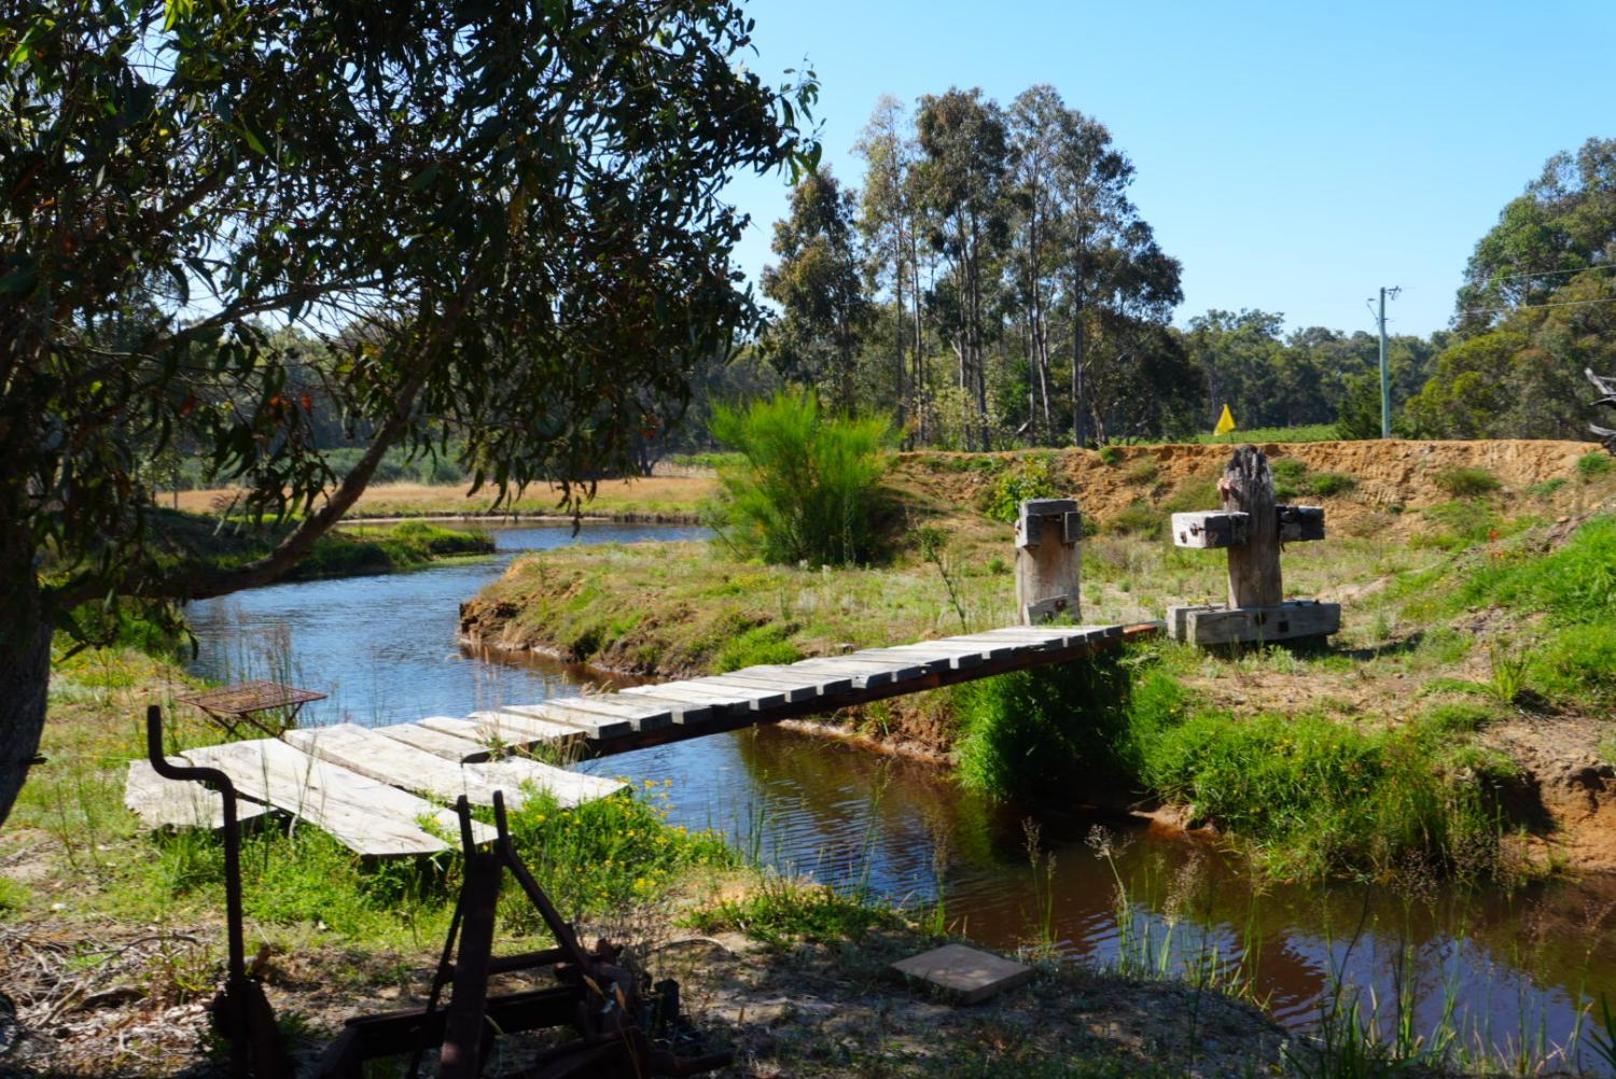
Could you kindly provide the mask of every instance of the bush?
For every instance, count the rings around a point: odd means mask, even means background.
[[[1610,455],[1601,451],[1592,451],[1578,458],[1576,465],[1579,476],[1586,482],[1608,474],[1616,465]]]
[[[1331,472],[1314,473],[1310,478],[1311,493],[1321,497],[1332,497],[1346,492],[1356,487],[1356,480],[1352,477],[1341,473]]]
[[[1020,502],[1027,500],[1061,497],[1062,493],[1055,477],[1052,458],[1046,453],[1024,459],[1015,467],[1000,474],[992,486],[984,492],[979,507],[989,517],[1007,523],[1017,520]]]
[[[741,463],[720,465],[719,478],[724,494],[708,516],[722,537],[742,553],[772,563],[851,564],[870,560],[877,552],[877,518],[890,426],[884,418],[837,418],[824,414],[815,395],[782,392],[743,411],[717,406],[711,428],[714,436],[743,455]]]
[[[1455,467],[1440,470],[1433,475],[1432,481],[1441,490],[1455,498],[1472,498],[1492,493],[1500,489],[1501,485],[1496,476],[1486,469],[1475,467]]]
[[[1123,460],[1124,455],[1122,449],[1116,446],[1107,445],[1100,448],[1098,452],[1098,457],[1102,464],[1109,466],[1115,466]]]
[[[1152,506],[1144,500],[1135,500],[1108,520],[1107,524],[1110,531],[1120,534],[1153,535],[1162,531],[1168,518],[1163,511]]]
[[[1125,743],[1127,673],[1114,657],[1098,657],[1088,661],[1012,673],[963,684],[953,691],[961,728],[958,744],[960,780],[968,787],[995,797],[1016,799],[1069,798],[1071,789],[1107,775],[1124,776],[1128,769],[1121,748]]]

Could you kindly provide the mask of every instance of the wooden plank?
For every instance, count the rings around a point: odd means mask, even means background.
[[[1262,643],[1325,636],[1340,631],[1340,604],[1305,601],[1288,601],[1282,604],[1257,608],[1235,608],[1193,609],[1187,613],[1186,640],[1201,646],[1223,645],[1239,643]]]
[[[629,698],[635,702],[644,702],[664,708],[671,712],[673,723],[695,725],[706,723],[733,706],[744,707],[744,703],[731,698],[720,700],[711,695],[695,696],[678,692],[662,692],[665,685],[675,685],[679,683],[665,683],[624,688],[618,695]]]
[[[167,779],[158,775],[148,760],[138,759],[129,761],[124,800],[126,807],[137,814],[148,828],[222,828],[224,823],[223,799],[221,795],[200,783]],[[249,820],[268,812],[267,806],[237,797],[237,822]]]
[[[758,710],[777,707],[785,702],[785,694],[768,689],[730,685],[724,686],[682,680],[650,686],[636,687],[623,692],[670,700],[692,702],[706,702],[716,709]]]
[[[1175,547],[1195,549],[1215,549],[1243,546],[1248,540],[1251,517],[1248,513],[1211,510],[1171,514],[1171,533]]]
[[[1276,507],[1279,532],[1280,543],[1317,541],[1325,539],[1325,515],[1322,507],[1281,504]]]
[[[487,710],[470,713],[464,720],[448,717],[428,717],[420,721],[424,725],[486,744],[522,748],[543,744],[560,748],[580,742],[593,734],[590,730],[581,726],[502,710]]]
[[[220,768],[248,796],[290,813],[327,832],[354,851],[363,855],[382,856],[434,853],[448,849],[450,844],[420,827],[417,820],[430,819],[448,836],[458,836],[458,819],[453,812],[352,770],[320,761],[277,739],[262,739],[189,750],[183,755],[194,764]],[[473,822],[474,837],[479,843],[494,838],[494,829]]]
[[[765,665],[745,669],[749,672],[762,672],[798,683],[818,681],[823,684],[831,679],[845,680],[848,684],[848,691],[885,685],[894,681],[889,674],[864,668],[835,670],[821,665],[805,667],[803,663],[823,664],[823,661],[799,661],[799,663],[787,665]]]
[[[868,661],[882,663],[901,663],[918,665],[924,673],[956,669],[956,663],[962,654],[938,649],[919,649],[899,650],[895,648],[862,649],[852,655]],[[967,666],[972,659],[980,663],[980,652],[973,655],[967,654]]]
[[[1177,605],[1168,608],[1166,621],[1169,634],[1174,641],[1183,642],[1188,641],[1188,620],[1190,612],[1203,611],[1210,611],[1222,609],[1221,605]]]
[[[917,678],[926,673],[923,665],[906,661],[896,661],[862,658],[855,652],[839,656],[805,660],[793,665],[810,669],[816,669],[884,672],[895,682]]]
[[[542,705],[547,714],[571,722],[627,721],[632,731],[648,731],[673,724],[673,714],[669,708],[650,702],[639,703],[625,699],[619,694],[595,696],[573,696],[547,699]],[[598,737],[610,737],[603,734]]]
[[[968,653],[981,655],[986,662],[1007,658],[1016,653],[1018,646],[1015,642],[1004,639],[980,640],[964,640],[953,636],[930,641],[895,647],[914,648],[921,647],[953,650],[962,654]]]
[[[785,673],[783,668],[749,667],[718,677],[785,691],[807,691],[809,696],[819,696],[843,694],[852,689],[851,678],[840,678],[821,674],[795,673]]]
[[[494,792],[503,789],[514,808],[526,799],[523,782],[552,793],[563,806],[576,805],[620,790],[622,783],[575,774],[531,760],[512,759],[490,763],[461,764],[414,748],[379,733],[348,724],[310,728],[287,732],[282,740],[313,756],[398,788],[419,793],[443,801],[453,801],[463,794],[475,805],[492,805]]]
[[[912,645],[866,650],[866,654],[879,658],[906,659],[925,664],[928,671],[961,670],[981,665],[985,660],[982,650],[971,648],[967,650],[920,645]]]
[[[626,789],[628,785],[619,780],[577,772],[524,758],[510,757],[482,764],[466,766],[468,770],[474,770],[482,781],[492,789],[504,790],[508,804],[519,805],[525,798],[524,783],[553,796],[562,808],[569,808],[608,797]]]
[[[428,727],[420,723],[403,723],[374,728],[376,733],[422,751],[433,754],[456,763],[486,761],[492,754],[490,748],[481,742]]]
[[[760,677],[751,677],[740,671],[728,674],[686,680],[692,685],[712,686],[722,689],[740,688],[768,691],[778,694],[786,704],[815,698],[820,692],[818,685],[789,684]]]
[[[603,731],[600,717],[592,717],[586,720],[575,720],[560,716],[548,709],[544,703],[529,705],[508,705],[481,712],[472,713],[473,717],[484,716],[516,717],[524,721],[527,728],[536,732],[549,732],[542,737],[564,743],[582,737],[612,737],[619,732],[620,723],[608,724],[609,730]]]

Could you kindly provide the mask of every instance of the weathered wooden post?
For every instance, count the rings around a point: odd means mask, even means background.
[[[1224,502],[1222,511],[1175,513],[1172,518],[1173,542],[1179,547],[1228,549],[1228,605],[1180,606],[1168,608],[1168,626],[1175,639],[1205,646],[1327,636],[1340,630],[1340,605],[1306,600],[1285,601],[1280,560],[1282,543],[1324,539],[1323,508],[1276,504],[1272,475],[1265,455],[1253,445],[1237,448],[1217,486]]]
[[[1080,618],[1080,545],[1082,526],[1077,502],[1072,499],[1038,499],[1021,502],[1015,528],[1016,540],[1015,579],[1017,606],[1023,625],[1046,623],[1063,616],[1074,622]]]

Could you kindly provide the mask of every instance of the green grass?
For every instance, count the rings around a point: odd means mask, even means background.
[[[1579,475],[1584,481],[1590,481],[1609,474],[1616,466],[1616,460],[1607,452],[1595,450],[1583,455],[1576,461],[1576,468]]]
[[[1275,482],[1276,497],[1283,502],[1301,495],[1332,497],[1342,495],[1356,487],[1356,481],[1351,477],[1340,472],[1311,472],[1300,458],[1288,457],[1276,457],[1270,463]]]
[[[860,894],[847,895],[825,886],[763,872],[755,886],[742,898],[725,900],[690,913],[685,923],[703,932],[737,931],[778,950],[799,941],[821,942],[858,941],[876,929],[899,929],[906,923],[893,908]]]
[[[1208,433],[1195,436],[1187,441],[1197,444],[1228,444],[1235,445],[1250,443],[1261,445],[1275,443],[1295,443],[1337,441],[1339,437],[1335,423],[1285,427],[1254,428],[1242,430],[1237,428],[1231,435],[1218,436]]]

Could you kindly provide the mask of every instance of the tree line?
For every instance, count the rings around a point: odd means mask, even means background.
[[[1171,438],[1208,430],[1227,403],[1243,428],[1333,423],[1343,439],[1380,435],[1378,340],[1374,333],[1307,326],[1285,333],[1283,315],[1258,309],[1205,312],[1177,328],[1169,320],[1182,299],[1179,261],[1163,250],[1129,194],[1136,168],[1102,122],[1067,105],[1052,87],[1038,84],[1003,106],[973,88],[923,96],[910,108],[891,96],[880,99],[855,148],[866,168],[861,190],[822,168],[796,184],[787,215],[776,223],[762,289],[778,308],[744,358],[759,376],[813,387],[836,408],[894,415],[905,444],[975,449]],[[1586,437],[1581,368],[1616,369],[1616,221],[1616,140],[1591,139],[1576,155],[1558,154],[1477,245],[1466,271],[1451,328],[1427,336],[1394,335],[1387,344],[1396,433],[1414,437]]]

